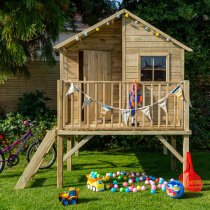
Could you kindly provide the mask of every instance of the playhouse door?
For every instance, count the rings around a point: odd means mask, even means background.
[[[111,81],[111,53],[107,51],[101,51],[85,50],[84,53],[84,66],[83,70],[84,80],[89,81]],[[110,84],[106,84],[105,89],[105,97],[103,100],[103,84],[98,84],[97,89],[97,96],[95,93],[95,84],[90,84],[89,89],[89,95],[101,103],[105,103],[106,105],[110,105],[111,100],[111,96],[110,89],[111,91],[111,86]],[[95,103],[91,103],[89,117],[90,115],[90,122],[94,121],[95,119]],[[101,107],[98,103],[97,107],[98,111],[98,120],[101,116]],[[110,113],[106,113],[106,119],[110,118]]]

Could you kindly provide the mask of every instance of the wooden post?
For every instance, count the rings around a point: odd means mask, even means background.
[[[177,168],[176,162],[176,158],[171,152],[171,170],[176,170]],[[176,151],[176,137],[175,136],[171,136],[171,145]]]
[[[63,184],[63,141],[62,137],[58,136],[57,137],[57,186],[58,188],[62,188]],[[58,129],[61,130],[63,129],[63,93],[63,81],[59,80],[57,82],[57,119]]]
[[[167,155],[168,153],[167,147],[164,145],[163,146],[163,155]]]
[[[70,156],[67,160],[67,171],[72,171],[72,157]],[[71,138],[67,139],[67,152],[71,150],[72,148],[72,141],[73,137],[69,137]]]
[[[77,135],[74,139],[74,147],[79,143],[80,139],[79,135],[78,137]],[[79,149],[75,151],[75,156],[79,156]]]
[[[185,135],[184,137],[183,135],[183,173],[186,168],[186,153],[189,152],[189,135]],[[183,177],[183,185],[186,186],[185,179],[187,177]]]

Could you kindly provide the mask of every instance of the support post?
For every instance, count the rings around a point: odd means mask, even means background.
[[[173,154],[172,152],[171,155],[171,170],[176,170],[177,169],[176,158]],[[176,151],[176,137],[175,136],[171,136],[171,145]]]
[[[61,136],[57,136],[57,186],[58,188],[62,188],[63,184],[63,139]],[[58,80],[57,83],[57,118],[58,130],[62,130],[63,128],[63,82],[62,80]]]
[[[183,173],[186,168],[186,153],[189,152],[189,135],[185,135],[184,137],[183,135]],[[186,186],[185,179],[186,181],[186,177],[183,177],[183,182],[184,188]]]
[[[80,137],[78,136],[74,138],[74,146],[75,146],[79,143],[80,139]],[[75,156],[79,156],[79,148],[76,152],[75,150]]]
[[[167,147],[164,145],[163,146],[163,155],[167,155],[168,153]]]
[[[67,171],[72,171],[72,157],[70,156],[67,160]],[[72,148],[72,141],[73,137],[69,137],[71,138],[67,139],[67,152],[71,150]]]

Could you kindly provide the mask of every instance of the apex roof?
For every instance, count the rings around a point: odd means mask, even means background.
[[[71,37],[64,41],[54,46],[54,49],[59,51],[62,48],[68,47],[78,41],[78,39],[85,37],[85,34],[89,34],[92,33],[98,28],[102,26],[108,22],[113,20],[124,14],[127,14],[135,20],[141,23],[146,27],[155,32],[160,34],[161,36],[166,38],[166,40],[169,40],[178,46],[190,52],[192,49],[183,44],[165,33],[153,26],[147,22],[140,18],[134,14],[125,9],[122,9],[114,14],[92,26],[86,29],[72,37]]]

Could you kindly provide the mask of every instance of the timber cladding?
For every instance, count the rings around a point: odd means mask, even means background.
[[[8,79],[5,83],[0,85],[0,103],[2,103],[7,106],[6,107],[6,112],[11,112],[16,110],[16,106],[18,102],[18,98],[22,96],[24,92],[25,93],[33,92],[36,90],[42,91],[46,92],[46,96],[52,99],[46,103],[48,107],[56,110],[57,88],[57,81],[59,78],[59,62],[58,64],[57,62],[55,66],[50,66],[45,62],[41,62],[36,61],[38,62],[32,62],[29,66],[28,64],[28,68],[30,72],[30,77],[25,77],[22,75],[13,76]]]

